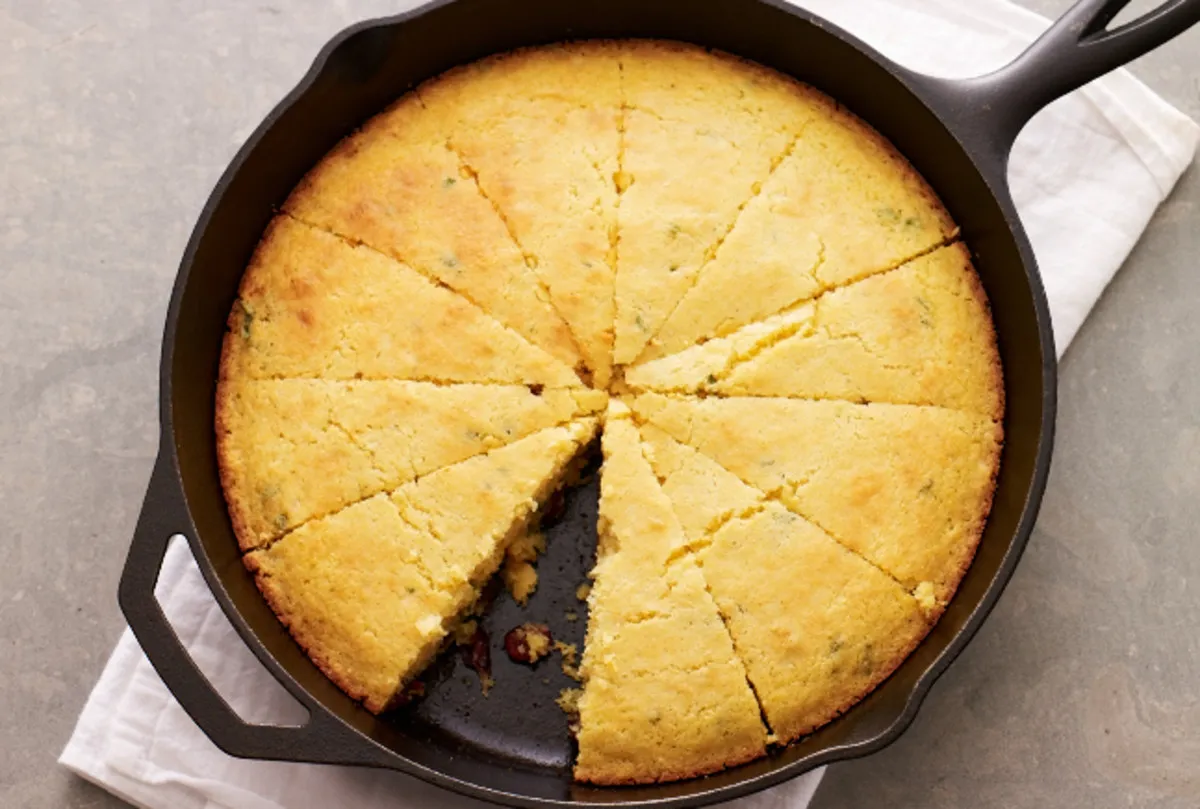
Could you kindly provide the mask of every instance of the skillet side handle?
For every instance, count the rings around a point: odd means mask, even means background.
[[[990,74],[965,80],[950,80],[921,77],[920,82],[941,112],[951,118],[973,142],[985,145],[1002,167],[1005,163],[1018,133],[1033,115],[1054,100],[1164,44],[1200,21],[1200,0],[1170,0],[1141,17],[1110,31],[1106,27],[1131,0],[1080,0],[1011,63]]]
[[[119,584],[119,605],[141,648],[173,696],[208,737],[221,749],[234,757],[258,759],[282,759],[322,763],[346,763],[367,764],[364,740],[324,711],[311,709],[308,724],[297,727],[246,724],[214,689],[192,659],[167,618],[154,592],[169,540],[191,525],[171,452],[160,449]]]

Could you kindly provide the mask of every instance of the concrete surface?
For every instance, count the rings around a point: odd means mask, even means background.
[[[187,235],[215,179],[246,135],[300,75],[326,38],[353,20],[392,11],[389,1],[268,4],[273,2],[118,0],[111,2],[2,0],[0,8],[0,512],[4,514],[0,590],[0,807],[124,807],[53,764],[121,626],[114,587],[156,447],[156,369],[159,335],[172,278]],[[879,756],[833,767],[814,804],[819,809],[862,807],[1196,807],[1200,802],[1200,317],[1200,176],[1193,170],[1180,184],[1070,350],[1062,369],[1060,432],[1054,471],[1039,527],[1011,586],[978,638],[935,689],[909,734]],[[1133,70],[1191,115],[1200,117],[1200,31],[1136,63]],[[1054,15],[1065,0],[1035,0],[1037,10]]]

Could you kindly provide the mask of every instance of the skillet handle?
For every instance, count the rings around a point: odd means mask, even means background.
[[[1056,99],[1166,43],[1200,21],[1200,0],[1168,0],[1156,9],[1111,31],[1106,27],[1131,0],[1079,0],[1062,17],[1011,63],[988,75],[964,80],[931,79],[923,76],[921,81],[938,107],[974,136],[975,142],[988,144],[1002,166],[1019,132],[1034,114]]]
[[[119,585],[119,605],[143,651],[164,683],[189,716],[218,747],[234,757],[330,763],[368,764],[366,751],[373,746],[331,715],[306,703],[310,716],[307,724],[297,727],[246,724],[212,686],[198,668],[170,624],[154,592],[169,540],[191,525],[180,482],[170,451],[159,451]]]

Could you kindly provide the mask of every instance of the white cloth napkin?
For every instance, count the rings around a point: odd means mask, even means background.
[[[1122,70],[1048,107],[1029,124],[1015,147],[1010,173],[1014,196],[1041,266],[1053,314],[1060,354],[1139,237],[1156,208],[1191,161],[1200,138],[1200,128]],[[334,805],[372,809],[424,806],[462,806],[468,801],[396,773],[353,768],[236,760],[221,753],[195,726],[168,693],[126,629],[88,701],[60,762],[80,775],[145,809],[323,809]],[[800,3],[852,32],[902,64],[939,76],[964,76],[984,73],[1011,59],[1047,25],[1047,21],[1004,0],[855,0],[804,0]],[[302,723],[305,713],[246,650],[209,594],[184,542],[176,539],[167,555],[158,586],[159,597],[193,657],[229,702],[248,722]],[[812,798],[824,771],[817,771],[741,801],[741,809],[804,809]]]

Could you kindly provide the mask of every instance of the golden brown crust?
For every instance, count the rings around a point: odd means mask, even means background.
[[[582,771],[577,767],[573,773],[575,780],[600,786],[628,786],[677,781],[709,775],[747,763],[763,756],[765,751],[756,746],[746,746],[741,748],[730,749],[728,753],[721,761],[694,768],[667,769],[648,776],[643,772],[631,771],[627,769],[613,768],[606,770],[597,769]]]
[[[347,676],[342,669],[321,652],[317,646],[306,642],[298,632],[294,631],[289,613],[284,604],[282,594],[269,576],[262,573],[254,553],[243,554],[243,561],[248,570],[255,574],[255,583],[277,618],[293,639],[322,673],[352,699],[363,703],[366,708],[374,713],[379,713],[386,708],[387,704],[371,699],[369,694],[351,677]]]

